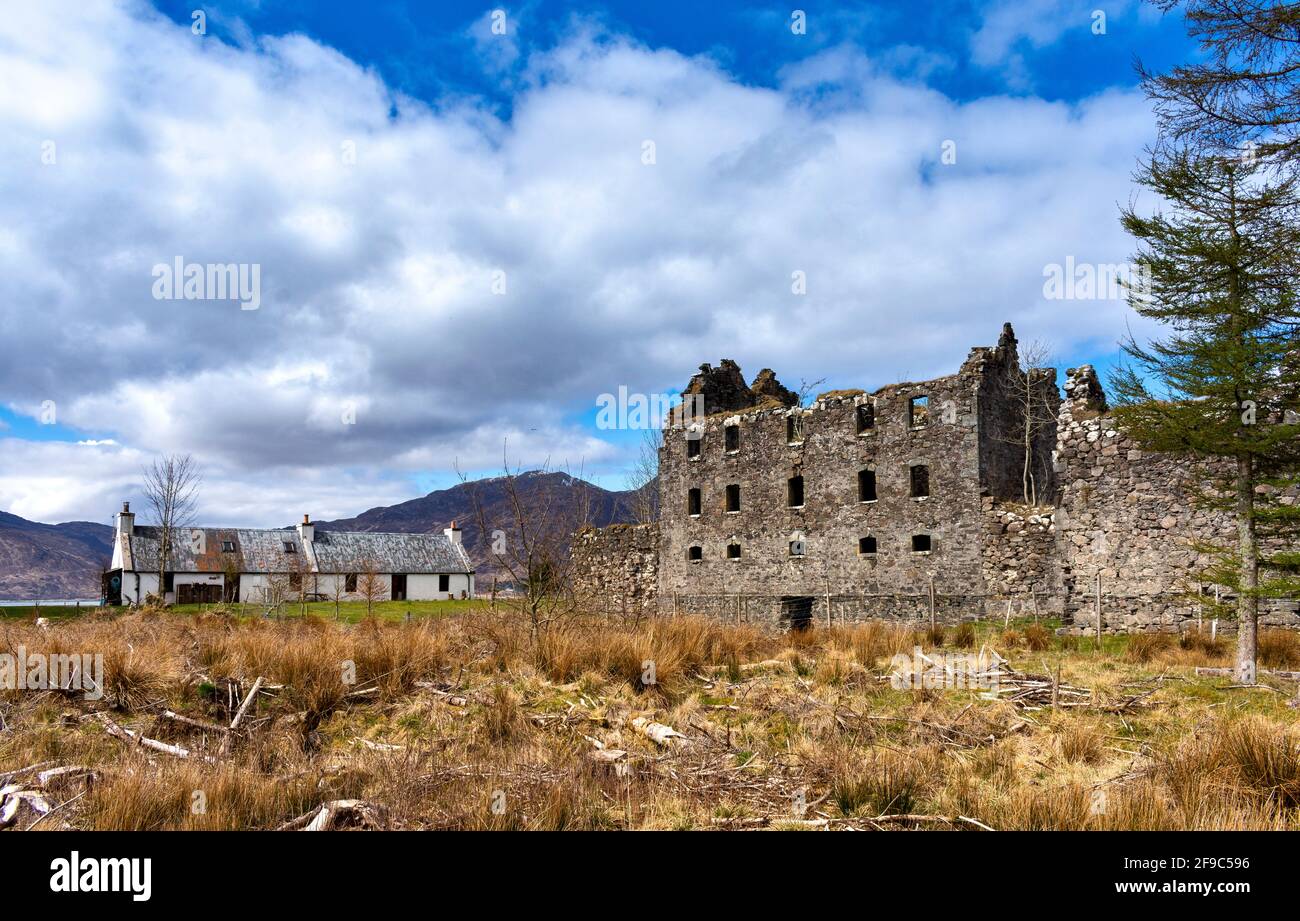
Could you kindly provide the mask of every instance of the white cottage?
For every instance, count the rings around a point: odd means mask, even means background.
[[[262,602],[295,599],[304,592],[313,600],[362,600],[367,593],[384,600],[435,600],[474,597],[474,570],[455,523],[440,533],[402,533],[319,531],[307,516],[293,529],[181,528],[173,536],[164,575],[163,596],[168,603]],[[108,604],[135,604],[158,592],[160,528],[136,525],[128,502],[116,517],[114,552],[107,583]]]

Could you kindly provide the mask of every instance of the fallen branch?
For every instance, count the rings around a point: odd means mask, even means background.
[[[263,677],[259,676],[241,704],[229,727],[231,731],[237,729],[262,686],[264,681]]]
[[[336,800],[321,804],[315,809],[278,827],[278,831],[331,831],[345,828],[384,829],[388,827],[387,811],[381,806],[361,800]]]
[[[685,740],[685,736],[671,727],[661,723],[656,722],[645,717],[638,717],[632,720],[632,728],[653,741],[658,745],[665,747],[671,746],[675,740]]]
[[[123,741],[135,744],[142,747],[178,758],[188,759],[196,756],[190,751],[180,746],[166,743],[145,737],[140,733],[124,728],[111,719],[107,714],[101,713],[93,714],[104,726],[108,734]],[[214,760],[205,756],[199,756],[208,761]]]
[[[1195,674],[1199,677],[1232,677],[1235,673],[1234,669],[1223,667],[1195,667]],[[1257,670],[1257,676],[1261,677],[1266,676],[1289,681],[1300,681],[1300,671],[1277,671],[1265,669]]]

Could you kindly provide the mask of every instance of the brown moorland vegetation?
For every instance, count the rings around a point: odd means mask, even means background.
[[[1228,679],[1196,676],[1194,666],[1228,666],[1229,644],[1203,637],[1108,637],[1105,649],[1031,625],[976,624],[933,634],[883,622],[776,635],[745,625],[688,617],[622,622],[577,617],[533,639],[526,623],[508,612],[471,611],[410,622],[243,619],[218,611],[191,617],[161,612],[103,613],[47,624],[0,621],[0,653],[101,653],[106,695],[94,702],[79,692],[0,689],[0,787],[32,794],[8,814],[12,829],[270,829],[305,826],[428,829],[1300,829],[1300,768],[1294,682],[1261,689],[1233,688]],[[1021,673],[1048,677],[1075,690],[1052,705],[1050,690],[1017,702],[978,688],[894,688],[888,679],[892,657],[919,646],[928,654],[967,655],[995,647]],[[1300,669],[1296,635],[1264,633],[1260,645],[1266,667]]]

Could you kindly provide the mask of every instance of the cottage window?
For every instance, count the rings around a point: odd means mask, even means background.
[[[701,448],[702,438],[698,436],[694,437],[687,435],[687,454],[688,458],[698,458],[701,454]]]
[[[289,541],[283,541],[283,548],[285,553],[296,553],[296,546],[293,542]]]
[[[301,590],[302,586],[302,574],[297,572],[289,573],[289,583],[290,589],[296,591]]]
[[[787,501],[788,507],[794,508],[803,507],[805,499],[804,494],[804,481],[802,475],[797,475],[788,479],[787,484]]]
[[[741,507],[740,502],[740,488],[739,484],[731,484],[726,486],[726,503],[725,507],[727,512],[739,512]]]
[[[358,577],[357,573],[347,573],[344,577],[344,591],[348,593],[354,593],[357,591]]]
[[[926,534],[918,534],[911,537],[912,552],[916,553],[929,552],[932,550],[932,539],[930,535]]]
[[[739,450],[740,444],[740,429],[738,425],[729,425],[724,428],[725,442],[725,450],[729,452],[735,452]]]
[[[688,548],[688,553],[687,557],[689,561],[699,561],[703,559],[703,553],[702,546],[697,545],[693,545]]]
[[[875,421],[874,404],[870,403],[864,403],[857,406],[855,414],[856,426],[856,430],[858,434],[862,434],[873,429]]]
[[[858,544],[858,553],[864,555],[873,555],[877,553],[877,539],[873,536],[864,536],[859,539]]]
[[[688,491],[688,515],[693,516],[701,516],[702,506],[701,492],[700,488],[690,488]]]
[[[236,545],[235,541],[225,540],[222,543],[222,551],[228,553],[232,553],[236,552]]]
[[[728,559],[740,559],[742,554],[741,545],[738,543],[730,543],[727,545],[726,554]]]
[[[449,582],[450,578],[448,574],[439,574],[439,585],[438,592],[448,592],[450,587]]]
[[[792,444],[801,443],[803,439],[802,424],[800,417],[792,415],[787,417],[786,422],[786,427],[787,443]]]

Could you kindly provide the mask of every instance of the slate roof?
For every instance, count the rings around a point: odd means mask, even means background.
[[[170,547],[168,571],[223,573],[232,561],[242,573],[289,573],[297,571],[324,573],[346,573],[363,571],[370,560],[381,573],[470,573],[474,570],[465,551],[441,533],[315,532],[310,554],[305,551],[296,529],[184,528]],[[137,525],[127,545],[124,571],[157,571],[160,539],[158,527]],[[227,553],[222,547],[232,541],[236,550]],[[293,546],[293,552],[286,552],[286,544]]]
[[[474,569],[462,546],[455,544],[442,533],[332,532],[316,530],[313,545],[320,573],[356,572],[364,570],[367,560],[374,561],[382,572],[413,573],[469,573]]]

